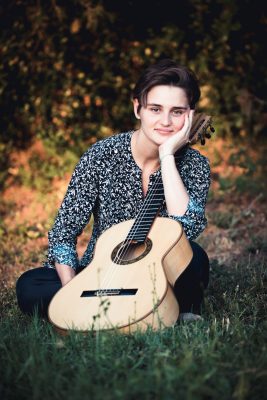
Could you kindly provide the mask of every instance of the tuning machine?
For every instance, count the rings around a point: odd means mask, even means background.
[[[213,133],[215,132],[215,128],[211,125],[211,122],[210,122],[203,133],[202,134],[200,138],[201,145],[205,145],[206,139],[206,138],[209,139],[211,138],[212,134]],[[208,128],[211,131],[209,132],[208,133]]]

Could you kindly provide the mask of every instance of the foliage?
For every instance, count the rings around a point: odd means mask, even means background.
[[[217,129],[222,133],[258,135],[264,132],[264,116],[266,112],[266,104],[263,100],[267,84],[265,72],[266,61],[262,56],[263,41],[266,25],[259,1],[195,0],[175,2],[169,0],[153,2],[153,11],[139,0],[119,2],[100,0],[73,0],[66,2],[59,0],[39,1],[12,0],[0,6],[2,62],[0,68],[2,120],[0,125],[1,139],[0,144],[1,182],[7,177],[8,159],[11,149],[26,148],[33,139],[40,138],[62,154],[68,148],[78,156],[97,139],[118,131],[130,129],[134,126],[130,101],[131,91],[138,76],[145,66],[163,57],[170,57],[190,66],[199,76],[203,94],[200,106],[214,115]]]

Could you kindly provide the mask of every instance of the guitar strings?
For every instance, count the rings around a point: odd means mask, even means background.
[[[150,192],[149,193],[149,201],[147,201],[145,206],[141,212],[137,214],[137,216],[134,223],[134,229],[131,233],[131,237],[128,237],[128,247],[123,247],[127,242],[127,237],[125,240],[122,244],[121,248],[119,249],[117,254],[118,258],[122,258],[122,255],[125,255],[127,252],[136,232],[137,232],[141,225],[142,219],[147,210],[148,209],[149,209],[153,200],[153,196],[156,191],[157,189],[158,191],[158,183],[160,183],[161,174],[159,174],[156,178],[156,179]],[[120,254],[119,253],[121,249],[126,250]],[[159,194],[162,196],[162,193]],[[161,206],[159,205],[158,209]]]
[[[157,208],[152,209],[154,213],[154,215],[146,234],[145,240],[151,229],[153,223],[157,216],[159,210],[162,204],[164,197],[164,189],[163,185],[162,180],[161,170],[160,170],[148,195],[148,198],[145,206],[137,216],[135,222],[134,221],[135,226],[133,231],[130,230],[131,234],[128,238],[128,246],[123,254],[127,253],[128,250],[136,233],[142,226],[142,218],[146,215],[147,211],[150,207],[153,201],[155,201],[157,205]],[[127,287],[127,284],[131,278],[130,277],[124,282],[124,286]],[[157,204],[158,200],[159,202],[158,196],[160,196],[160,202]],[[126,239],[123,243],[127,243]],[[155,192],[156,194],[157,197],[155,197]]]
[[[149,193],[149,197],[145,205],[137,215],[133,225],[134,229],[131,233],[131,237],[126,238],[122,243],[112,263],[108,268],[108,270],[105,275],[101,284],[99,290],[105,290],[105,287],[110,290],[109,286],[118,269],[119,268],[112,269],[111,266],[118,265],[120,260],[126,255],[132,242],[134,235],[137,231],[142,225],[142,218],[150,207],[153,200],[153,195],[158,188],[158,184],[160,183],[161,179],[161,172],[156,178],[151,190]],[[162,192],[160,195],[162,196]],[[130,230],[131,231],[132,227]]]
[[[111,265],[108,267],[109,271],[107,271],[105,275],[101,285],[100,286],[109,288],[109,285],[117,270],[117,268],[114,270],[111,269],[112,266],[118,264],[119,258],[126,254],[132,241],[132,238],[126,238],[122,244]],[[159,174],[155,181],[151,191],[150,190],[149,196],[150,196],[147,203],[146,202],[145,206],[137,216],[134,223],[136,225],[133,232],[132,231],[132,235],[135,234],[140,225],[140,221],[138,222],[136,221],[141,219],[142,221],[142,216],[146,213],[147,207],[148,209],[151,204],[152,199],[153,201],[153,196],[152,196],[155,191],[157,187],[158,181],[160,181],[161,175]],[[123,247],[128,241],[128,246],[125,246],[125,250]],[[119,256],[118,252],[119,253],[121,249],[123,249],[121,254]],[[100,288],[99,290],[104,290]]]

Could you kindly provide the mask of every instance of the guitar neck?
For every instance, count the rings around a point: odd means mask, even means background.
[[[143,206],[138,213],[134,223],[132,227],[127,236],[127,240],[134,241],[138,243],[143,243],[146,238],[154,220],[155,219],[162,204],[164,199],[164,192],[162,180],[160,175],[156,179],[154,183],[148,193],[145,199]]]

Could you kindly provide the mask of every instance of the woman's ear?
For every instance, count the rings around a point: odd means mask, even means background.
[[[134,98],[133,101],[133,105],[135,117],[138,119],[140,119],[140,116],[138,112],[139,102],[137,98]]]

